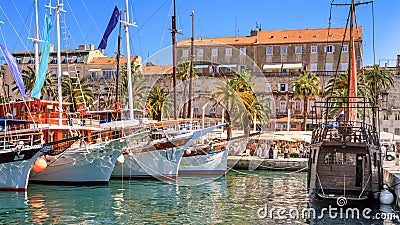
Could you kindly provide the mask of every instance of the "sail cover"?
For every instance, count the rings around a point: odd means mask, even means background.
[[[104,34],[98,47],[98,49],[105,49],[107,45],[108,38],[111,33],[117,24],[119,20],[119,15],[120,17],[119,11],[117,7],[115,7],[112,15],[109,21],[108,25]]]
[[[48,67],[48,63],[50,51],[50,30],[52,26],[50,18],[46,13],[45,15],[45,29],[43,42],[42,51],[39,68],[39,71],[36,77],[35,83],[32,92],[32,97],[35,98],[40,98],[41,96],[41,90],[44,84]]]
[[[29,97],[29,94],[26,94],[25,91],[24,83],[23,81],[22,74],[15,59],[12,55],[4,46],[0,44],[0,48],[3,55],[8,65],[16,83],[20,91],[23,98],[25,98]]]

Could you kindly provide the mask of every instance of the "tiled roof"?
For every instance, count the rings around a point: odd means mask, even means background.
[[[195,39],[195,45],[211,45],[221,43],[232,45],[258,45],[262,44],[266,45],[271,44],[314,43],[323,42],[342,42],[345,31],[346,29],[346,38],[345,40],[349,41],[349,29],[341,28],[316,28],[314,29],[284,30],[257,31],[257,35],[251,36],[225,37],[209,38],[205,38]],[[362,29],[360,26],[354,34],[355,40],[362,39]],[[181,46],[186,46],[190,44],[190,39],[184,39],[177,44]],[[329,37],[328,34],[328,29],[329,31]]]
[[[95,64],[100,65],[115,64],[117,63],[116,58],[117,57],[96,57],[92,59],[88,64]],[[124,57],[120,57],[120,64],[126,64],[126,58]],[[132,62],[134,60],[138,57],[136,56],[130,56]]]
[[[145,75],[157,75],[168,74],[172,74],[172,65],[162,65],[164,66],[158,65],[147,65],[142,67],[142,73]]]

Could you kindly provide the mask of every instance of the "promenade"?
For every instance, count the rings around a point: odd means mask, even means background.
[[[227,163],[228,169],[253,170],[269,170],[292,171],[307,171],[308,163],[308,158],[290,158],[286,159],[282,158],[274,159],[269,159],[259,158],[256,156],[228,156],[228,161]]]

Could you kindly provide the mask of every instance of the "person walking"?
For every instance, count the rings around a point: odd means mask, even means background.
[[[289,149],[288,145],[286,145],[284,151],[284,156],[285,160],[287,158],[289,158]]]

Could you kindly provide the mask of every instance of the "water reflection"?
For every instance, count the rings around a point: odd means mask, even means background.
[[[282,218],[265,216],[265,218],[259,218],[259,214],[263,212],[265,206],[269,208],[297,209],[312,208],[320,216],[323,206],[314,203],[310,203],[305,185],[306,181],[306,173],[291,173],[264,171],[242,171],[234,172],[230,171],[226,177],[212,178],[214,177],[179,178],[175,185],[156,180],[122,180],[114,180],[110,182],[108,187],[84,187],[62,186],[29,185],[28,193],[0,192],[0,220],[2,224],[141,224],[145,223],[156,224],[164,223],[171,224],[296,224],[390,224],[390,221],[331,218],[325,215],[321,218],[312,219],[298,218]]]

